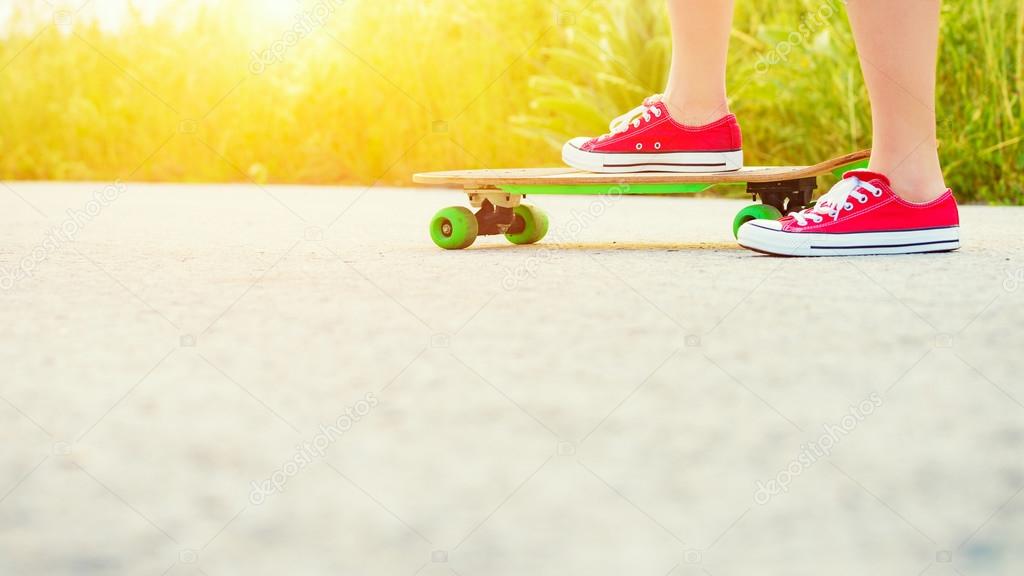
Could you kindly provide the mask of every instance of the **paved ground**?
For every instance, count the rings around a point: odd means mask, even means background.
[[[462,201],[456,194],[430,191],[228,186],[103,186],[14,183],[0,188],[0,311],[5,325],[0,340],[0,574],[260,575],[265,574],[655,576],[1018,574],[1024,570],[1024,254],[1024,209],[965,207],[964,250],[948,255],[826,260],[773,259],[741,251],[729,239],[729,221],[742,202],[706,199],[543,198],[553,223],[550,242],[540,247],[512,247],[492,238],[462,253],[444,253],[431,245],[424,226],[436,208]]]

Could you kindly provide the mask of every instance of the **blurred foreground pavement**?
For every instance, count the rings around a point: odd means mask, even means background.
[[[745,252],[731,240],[730,221],[743,201],[676,198],[530,198],[549,212],[553,230],[541,246],[513,248],[500,238],[484,238],[464,252],[442,252],[429,241],[426,223],[437,208],[465,202],[459,193],[422,190],[279,187],[12,183],[0,187],[0,361],[0,574],[262,575],[291,574],[515,576],[980,575],[1024,573],[1024,208],[963,207],[963,250],[952,254],[846,259],[777,259]]]

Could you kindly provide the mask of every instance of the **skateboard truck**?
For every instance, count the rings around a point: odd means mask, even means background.
[[[811,199],[817,187],[817,177],[807,177],[798,179],[773,182],[753,182],[747,184],[747,193],[751,194],[753,200],[757,201],[759,197],[764,204],[775,207],[783,215],[804,209],[811,204]]]
[[[515,208],[520,205],[523,195],[513,194],[494,189],[467,189],[470,205],[479,210],[475,213],[478,229],[477,235],[489,235],[514,234],[522,232],[524,227],[522,220],[515,218]]]
[[[498,189],[474,189],[466,188],[469,199],[470,205],[475,208],[481,207],[485,202],[497,207],[510,208],[514,208],[520,204],[523,195],[507,193]]]
[[[522,218],[516,219],[513,207],[494,205],[487,199],[483,199],[479,209],[475,214],[478,227],[478,235],[518,234],[524,231],[525,224]]]

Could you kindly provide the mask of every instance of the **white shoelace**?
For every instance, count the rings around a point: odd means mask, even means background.
[[[649,122],[652,117],[659,118],[662,113],[660,109],[654,106],[654,103],[659,102],[662,96],[659,94],[647,98],[643,104],[624,114],[616,118],[611,122],[609,127],[610,133],[603,135],[598,139],[605,139],[627,131],[631,125],[635,128],[639,128],[641,121]]]
[[[823,222],[825,216],[831,217],[833,221],[837,219],[842,211],[850,211],[854,209],[854,205],[850,201],[851,197],[861,204],[867,203],[869,197],[861,191],[869,192],[876,198],[882,195],[881,189],[867,182],[863,182],[857,177],[851,176],[839,182],[827,193],[819,198],[814,206],[798,212],[794,212],[790,214],[800,226],[806,226],[809,220],[817,224]]]

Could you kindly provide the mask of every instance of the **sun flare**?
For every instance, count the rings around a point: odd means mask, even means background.
[[[41,14],[50,11],[67,11],[75,14],[76,19],[97,21],[103,30],[118,31],[136,18],[148,23],[163,19],[186,21],[202,10],[219,10],[228,9],[234,12],[237,19],[255,28],[263,28],[285,25],[300,14],[304,3],[299,0],[249,0],[245,2],[233,2],[229,0],[93,0],[87,3],[69,1],[51,3],[47,0],[39,0],[40,6],[29,11]],[[0,22],[4,21],[18,6],[17,0],[0,0]]]

